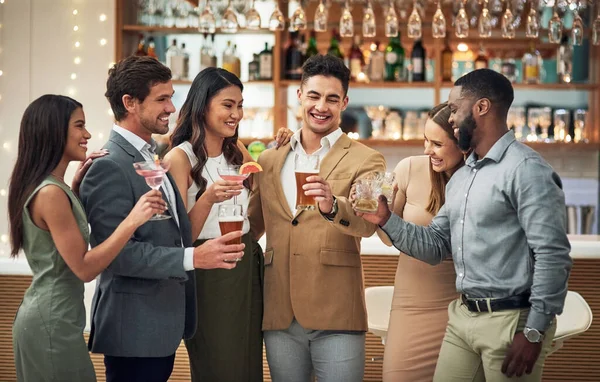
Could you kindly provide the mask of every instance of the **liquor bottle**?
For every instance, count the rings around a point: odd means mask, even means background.
[[[234,44],[233,49],[233,61],[234,65],[233,69],[234,69],[233,73],[239,78],[241,77],[241,62],[237,49],[237,44]]]
[[[181,76],[182,79],[189,79],[189,57],[190,57],[189,53],[186,49],[186,44],[182,43],[180,51],[180,54],[183,58],[183,64],[182,66],[183,68]]]
[[[319,53],[317,47],[316,36],[316,32],[312,29],[310,36],[305,56],[307,60],[310,57]]]
[[[266,41],[264,50],[259,53],[259,71],[261,80],[272,80],[273,76],[272,68],[273,64],[273,52],[268,48],[268,44]]]
[[[453,52],[449,45],[449,34],[446,34],[445,44],[444,48],[441,53],[441,71],[442,81],[447,82],[452,82],[453,62]]]
[[[403,48],[400,42],[400,34],[396,37],[391,37],[385,51],[385,81],[402,81],[405,79],[404,72],[404,65],[405,53]]]
[[[350,63],[351,79],[355,81],[359,78],[359,74],[363,73],[363,69],[365,62],[363,54],[360,48],[360,36],[356,35],[355,34],[354,38],[350,53]]]
[[[368,77],[370,81],[383,81],[385,72],[385,60],[384,53],[380,49],[380,41],[376,41],[371,47],[371,51],[369,64],[368,69]]]
[[[222,68],[232,73],[236,72],[235,71],[235,62],[234,57],[233,48],[231,44],[231,41],[227,41],[227,45],[222,55]]]
[[[208,34],[204,33],[204,42],[201,48],[200,55],[200,71],[212,66],[212,51],[210,45],[209,46]]]
[[[211,65],[209,66],[213,67],[217,67],[217,55],[215,47],[215,33],[211,34],[211,40],[210,51],[208,51],[212,54]]]
[[[172,45],[167,49],[166,54],[166,61],[167,65],[171,70],[173,79],[176,80],[180,79],[183,71],[182,62],[179,57],[181,52],[177,46],[176,38],[172,40]]]
[[[516,82],[517,76],[517,67],[515,59],[511,56],[511,52],[508,52],[506,56],[501,63],[501,73],[508,79],[513,83]]]
[[[152,58],[157,59],[159,59],[158,58],[156,54],[155,43],[154,37],[150,37],[148,40],[148,48],[147,55]]]
[[[413,82],[421,82],[425,81],[425,70],[426,56],[426,52],[424,48],[420,39],[415,41],[411,54],[412,74],[412,78]]]
[[[488,68],[488,58],[482,44],[480,44],[480,46],[478,54],[474,62],[474,68],[475,70],[479,69]]]
[[[523,75],[523,83],[532,84],[537,84],[541,82],[541,74],[542,60],[541,56],[539,52],[536,48],[534,42],[530,42],[530,50],[525,53],[522,59]]]
[[[288,47],[286,48],[285,57],[285,69],[284,78],[288,79],[297,80],[301,78],[302,74],[303,55],[299,48],[298,43],[298,32],[290,32],[290,38]]]
[[[343,60],[344,60],[344,56],[339,46],[339,40],[340,38],[338,33],[336,29],[334,29],[332,33],[332,36],[330,42],[330,46],[328,50],[327,54],[337,57]]]
[[[560,83],[569,83],[572,81],[573,63],[573,46],[569,43],[569,39],[568,35],[563,35],[559,48],[557,50],[556,60],[557,62],[557,72],[558,78]]]
[[[141,33],[139,36],[139,38],[138,47],[136,52],[135,53],[136,56],[147,56],[147,53],[145,48],[144,37]]]
[[[259,58],[258,54],[253,54],[253,60],[249,62],[248,67],[248,75],[249,81],[255,81],[260,79],[259,64]]]

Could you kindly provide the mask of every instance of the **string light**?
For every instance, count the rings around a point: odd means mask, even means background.
[[[7,195],[7,193],[6,189],[0,189],[0,196],[4,196],[3,197]]]
[[[103,39],[100,40],[100,44],[101,46],[105,46],[107,44],[107,40],[103,38]]]
[[[75,80],[77,78],[77,74],[76,73],[72,73],[70,78],[73,80]]]
[[[79,29],[79,28],[76,24],[73,28],[74,31],[78,31]]]
[[[81,43],[78,37],[79,28],[78,23],[78,18],[79,12],[77,8],[73,8],[72,12],[74,27],[73,25],[74,37],[75,41],[74,42],[74,46],[77,50],[81,47]],[[74,96],[76,94],[76,90],[73,85],[68,88],[67,92],[70,96]],[[81,63],[81,59],[79,55],[76,55],[73,60],[74,65],[78,65]],[[73,81],[77,81],[77,74],[74,70],[70,75],[70,79]]]
[[[81,62],[81,58],[79,57],[75,57],[74,60],[74,64],[79,65]]]
[[[102,14],[99,16],[99,20],[102,22],[106,21],[107,17],[105,14]]]
[[[79,41],[76,41],[74,44],[75,47],[78,48],[79,48],[81,44],[80,43]]]

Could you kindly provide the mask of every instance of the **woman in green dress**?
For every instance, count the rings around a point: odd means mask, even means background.
[[[84,283],[93,280],[117,255],[138,227],[143,224],[155,213],[164,211],[166,206],[159,191],[150,191],[139,200],[129,215],[118,227],[110,238],[93,249],[88,251],[89,231],[85,212],[77,196],[64,182],[65,171],[70,161],[83,161],[73,182],[75,190],[93,158],[105,154],[95,153],[86,158],[87,143],[91,136],[85,127],[85,117],[80,103],[68,97],[57,95],[44,95],[28,105],[21,122],[17,160],[11,176],[8,205],[10,223],[11,255],[15,258],[22,249],[33,273],[33,279],[17,312],[13,326],[13,346],[18,381],[73,381],[84,382],[97,380],[83,336],[85,322]]]

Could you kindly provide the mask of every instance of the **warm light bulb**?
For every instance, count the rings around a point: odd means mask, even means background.
[[[76,48],[79,48],[81,44],[80,43],[79,41],[76,41],[74,45]]]
[[[469,49],[467,44],[463,43],[459,43],[457,47],[457,50],[461,52],[467,52]]]
[[[5,234],[4,234],[0,236],[0,240],[4,243],[7,243],[8,241],[8,236]]]
[[[77,15],[78,14],[78,10],[76,9],[74,9],[72,13],[74,14],[72,15]]]
[[[7,193],[6,189],[0,189],[0,196],[6,196],[7,194]]]
[[[6,141],[3,144],[3,148],[8,151],[9,149],[10,151],[11,144],[10,146],[10,142]]]
[[[68,93],[70,96],[74,96],[76,92],[74,88],[70,88],[68,91]]]
[[[0,102],[2,99],[2,95],[0,95]]]
[[[116,63],[113,62],[109,63],[108,68],[111,69],[115,64]]]
[[[99,133],[98,136],[99,139],[103,139],[104,138],[104,134],[103,133]]]
[[[101,46],[105,46],[107,44],[107,40],[103,38],[103,39],[100,40],[100,44]]]
[[[0,71],[0,76],[4,75],[3,74],[3,72],[1,69]]]
[[[76,25],[73,27],[73,31],[78,31],[79,29],[80,28]]]
[[[106,21],[107,17],[105,14],[102,14],[99,16],[99,20],[102,22]]]
[[[81,63],[81,61],[80,57],[75,57],[74,59],[74,63],[77,65]]]
[[[77,78],[77,74],[76,73],[72,73],[70,77],[73,81],[74,80]]]

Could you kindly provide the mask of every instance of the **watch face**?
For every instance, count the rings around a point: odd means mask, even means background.
[[[536,330],[527,328],[525,332],[525,335],[527,339],[531,342],[540,342],[541,336],[541,334]]]

